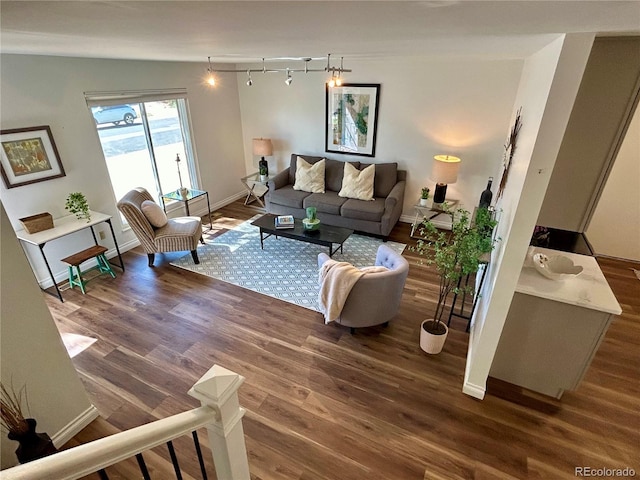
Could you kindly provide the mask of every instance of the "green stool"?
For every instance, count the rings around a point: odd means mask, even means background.
[[[105,255],[107,248],[100,245],[96,245],[76,253],[61,260],[69,265],[69,283],[70,287],[79,286],[83,294],[85,294],[85,286],[88,281],[83,279],[82,275],[92,270],[97,270],[101,273],[109,273],[113,279],[116,277]],[[95,257],[98,265],[83,272],[80,267],[81,263]],[[74,274],[74,267],[76,271]]]

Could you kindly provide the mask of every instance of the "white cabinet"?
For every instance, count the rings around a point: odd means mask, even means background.
[[[499,343],[490,372],[491,376],[559,399],[564,391],[576,389],[584,376],[614,316],[621,314],[621,309],[594,257],[537,248],[534,251],[551,255],[565,255],[585,269],[579,276],[561,281],[550,280],[527,266],[523,267]]]

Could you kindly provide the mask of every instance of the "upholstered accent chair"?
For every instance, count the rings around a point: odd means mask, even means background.
[[[199,263],[197,252],[198,241],[204,242],[202,235],[202,225],[200,217],[188,216],[168,219],[166,225],[159,227],[154,227],[149,221],[143,210],[142,205],[144,201],[155,201],[146,189],[139,187],[130,191],[118,202],[117,207],[124,216],[134,232],[148,256],[148,265],[152,268],[156,252],[190,251],[195,264]]]
[[[399,308],[405,283],[409,270],[409,264],[405,258],[384,244],[378,248],[375,262],[375,266],[384,266],[389,270],[381,272],[369,273],[361,277],[352,288],[343,307],[340,317],[335,323],[350,327],[353,334],[356,328],[387,324],[396,315]],[[321,252],[318,256],[318,268],[331,258]]]

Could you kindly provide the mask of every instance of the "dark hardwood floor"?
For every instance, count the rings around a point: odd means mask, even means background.
[[[561,402],[491,380],[486,398],[482,402],[461,393],[468,339],[465,320],[454,319],[443,353],[433,357],[419,349],[419,324],[433,311],[437,279],[431,269],[418,263],[412,252],[404,252],[411,265],[399,315],[386,327],[362,329],[351,335],[348,328],[325,324],[320,314],[216,280],[170,266],[168,262],[186,253],[156,255],[156,268],[148,268],[146,254],[138,248],[124,254],[127,271],[113,279],[105,275],[88,283],[86,295],[67,291],[65,303],[44,295],[60,331],[92,336],[99,340],[72,360],[101,417],[73,439],[68,447],[199,406],[186,391],[215,362],[247,377],[240,391],[241,404],[248,410],[243,421],[252,479],[475,479],[574,478],[574,467],[609,468],[633,467],[640,476],[640,381],[640,283],[626,262],[606,260],[599,262],[624,311],[614,322],[578,391],[565,393]],[[219,234],[260,211],[237,202],[214,213],[214,229],[208,236]],[[156,448],[148,457],[152,478],[174,478],[165,448]],[[177,442],[178,455],[187,477],[200,479],[188,437]],[[141,478],[133,460],[108,470],[111,478]],[[408,224],[398,224],[390,239],[412,245]]]

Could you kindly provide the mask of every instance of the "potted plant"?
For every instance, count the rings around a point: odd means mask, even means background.
[[[86,219],[88,224],[91,217],[88,203],[85,196],[79,192],[73,192],[67,197],[65,205],[65,209],[76,215],[77,219]]]
[[[459,287],[460,278],[477,272],[481,263],[481,257],[492,250],[494,246],[493,230],[497,223],[490,210],[483,208],[478,209],[475,219],[472,220],[469,212],[462,208],[451,211],[445,203],[442,208],[452,217],[452,228],[450,232],[438,231],[430,221],[423,222],[420,232],[423,239],[418,240],[417,245],[411,249],[424,258],[423,263],[434,265],[440,277],[439,292],[434,317],[424,320],[421,325],[420,346],[426,353],[437,354],[442,350],[449,328],[442,322],[449,294],[462,292],[473,293],[473,286]]]
[[[260,164],[259,169],[260,181],[262,182],[266,182],[268,179],[268,167],[264,164]]]
[[[421,189],[420,206],[427,206],[427,201],[429,197],[429,192],[430,192],[429,188],[425,187],[424,187]]]
[[[26,403],[28,409],[28,400],[25,385],[17,393],[13,388],[7,389],[5,385],[0,382],[0,424],[8,433],[8,438],[17,442],[20,444],[16,450],[16,455],[20,463],[24,463],[58,452],[50,437],[45,433],[36,433],[36,420],[32,418],[25,418],[22,409],[23,403]]]

